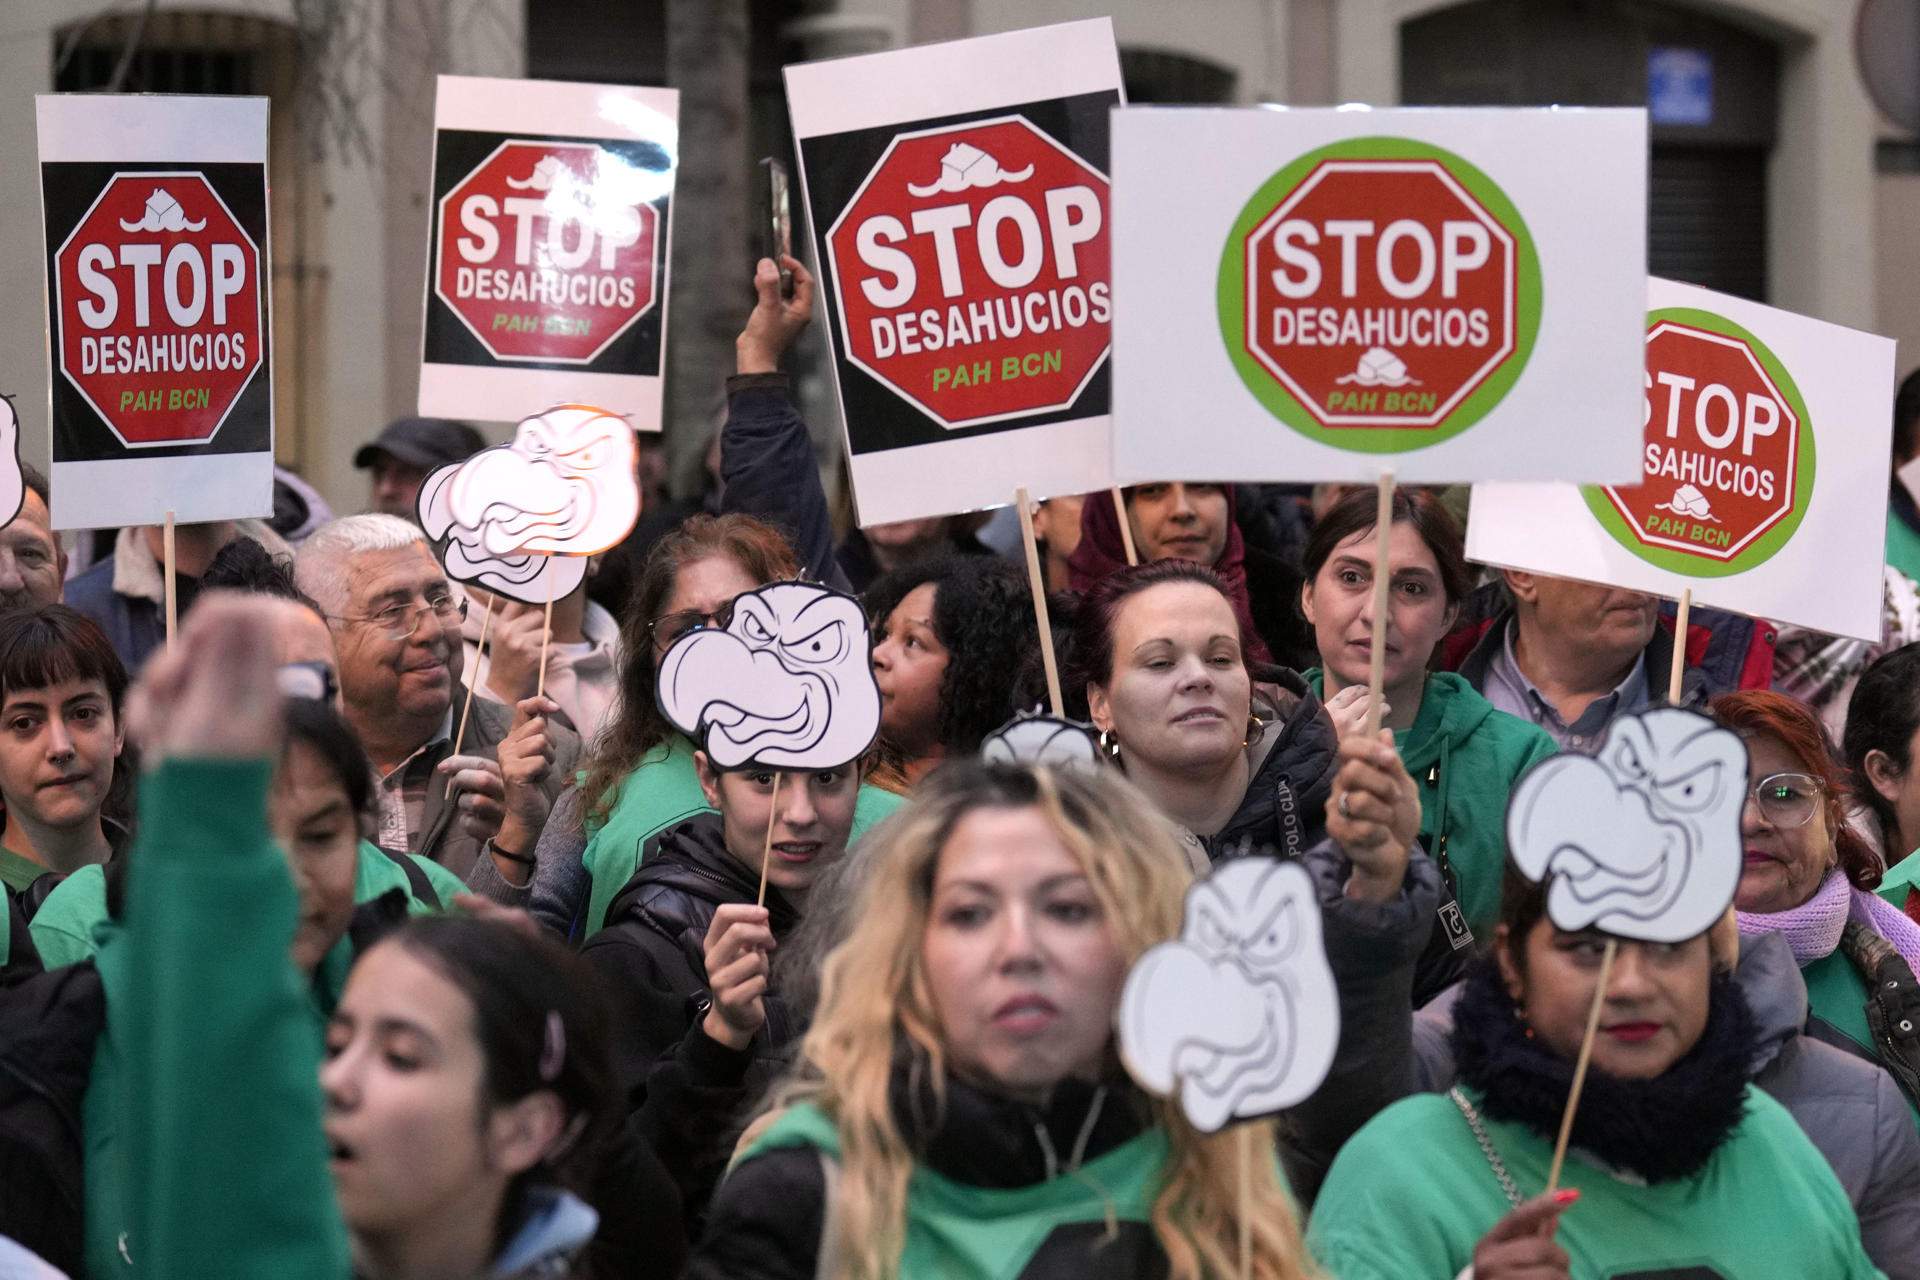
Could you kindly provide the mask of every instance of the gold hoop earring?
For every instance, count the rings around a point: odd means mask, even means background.
[[[1250,748],[1260,736],[1265,727],[1257,716],[1250,712],[1248,718],[1246,733],[1242,745],[1243,749]]]

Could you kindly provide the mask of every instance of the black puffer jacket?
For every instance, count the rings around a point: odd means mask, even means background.
[[[650,841],[636,873],[610,904],[606,925],[581,950],[603,978],[615,1009],[613,1032],[615,1067],[628,1101],[630,1135],[650,1143],[678,1183],[689,1221],[696,1220],[725,1166],[744,1106],[768,1086],[790,1057],[802,1026],[777,989],[765,996],[766,1022],[746,1050],[735,1050],[710,1038],[700,1026],[711,999],[704,966],[704,939],[720,905],[755,903],[759,878],[726,851],[720,815],[708,813],[674,826]],[[776,943],[786,940],[800,920],[797,911],[770,885],[766,902]]]
[[[1212,860],[1246,851],[1268,851],[1282,857],[1296,858],[1325,837],[1325,809],[1337,767],[1338,736],[1318,697],[1298,673],[1288,668],[1264,667],[1255,672],[1255,714],[1270,726],[1266,731],[1271,743],[1259,761],[1239,808],[1219,832],[1203,841]]]

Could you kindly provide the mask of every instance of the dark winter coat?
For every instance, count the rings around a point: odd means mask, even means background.
[[[613,1043],[616,1073],[627,1098],[632,1129],[652,1145],[679,1184],[689,1220],[696,1220],[724,1168],[745,1106],[771,1083],[791,1056],[801,1023],[778,990],[770,988],[763,1002],[767,1020],[746,1049],[737,1051],[710,1038],[700,1026],[712,999],[704,966],[704,940],[717,909],[724,904],[754,904],[759,878],[725,850],[720,816],[709,812],[672,827],[649,841],[638,870],[610,906],[607,923],[581,950],[602,977],[615,1008]],[[776,942],[784,940],[799,922],[798,912],[770,885],[766,901]]]

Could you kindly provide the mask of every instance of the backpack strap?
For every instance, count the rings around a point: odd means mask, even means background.
[[[445,908],[430,878],[422,867],[410,856],[381,848],[381,852],[401,868],[406,878],[411,895],[417,900],[425,904],[434,912],[442,912]]]

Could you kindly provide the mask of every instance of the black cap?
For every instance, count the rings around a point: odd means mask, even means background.
[[[435,418],[409,417],[395,420],[384,429],[376,440],[360,447],[352,462],[356,470],[372,467],[383,453],[409,466],[428,471],[466,459],[485,447],[485,441],[478,431],[465,423]]]

